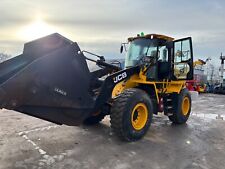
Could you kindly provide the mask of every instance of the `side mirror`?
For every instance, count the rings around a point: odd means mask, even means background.
[[[124,49],[123,45],[123,43],[120,48],[120,53],[123,53],[123,47]]]

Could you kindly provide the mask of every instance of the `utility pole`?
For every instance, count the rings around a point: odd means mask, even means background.
[[[224,68],[225,55],[224,57],[222,54],[222,52],[220,58],[221,60],[221,64],[220,73],[221,71],[220,78],[220,82],[222,88],[223,82]]]

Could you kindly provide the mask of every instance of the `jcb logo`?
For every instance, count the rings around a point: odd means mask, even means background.
[[[126,72],[122,72],[124,73],[120,74],[114,78],[113,77],[114,83],[116,83],[126,78],[127,76]]]

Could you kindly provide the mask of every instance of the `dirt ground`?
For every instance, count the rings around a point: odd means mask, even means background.
[[[197,100],[193,101],[193,105],[192,114],[187,124],[179,126],[173,125],[166,116],[155,116],[153,123],[148,133],[142,140],[132,143],[127,143],[119,141],[110,129],[109,119],[107,116],[100,125],[92,126],[71,127],[65,126],[60,126],[31,117],[12,111],[4,110],[0,110],[0,169],[10,169],[14,168],[21,169],[42,169],[40,168],[59,169],[146,169],[225,169],[225,95],[201,94]]]

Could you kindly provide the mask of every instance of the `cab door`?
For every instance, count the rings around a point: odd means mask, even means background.
[[[193,78],[193,56],[192,41],[191,37],[190,37],[182,39],[176,40],[175,39],[173,46],[174,46],[173,49],[172,66],[173,72],[173,79],[176,80],[192,80]]]

